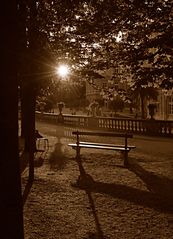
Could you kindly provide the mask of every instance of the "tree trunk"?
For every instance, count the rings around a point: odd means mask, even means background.
[[[35,133],[35,111],[36,97],[37,73],[37,62],[35,58],[36,53],[38,49],[37,38],[37,25],[36,18],[37,14],[36,5],[36,0],[32,0],[31,2],[30,0],[30,19],[29,40],[29,54],[30,60],[29,65],[29,69],[31,73],[27,83],[26,82],[24,93],[24,104],[25,110],[24,115],[25,119],[25,151],[29,153],[29,180],[31,183],[34,179],[34,153],[36,148]]]
[[[25,141],[25,152],[26,158],[30,159],[29,160],[29,181],[33,183],[34,177],[34,155],[36,147],[35,136],[35,113],[36,95],[36,91],[37,77],[36,79],[37,71],[37,61],[35,60],[35,56],[38,49],[37,48],[37,33],[36,14],[37,16],[36,7],[36,1],[32,0],[29,5],[30,11],[30,17],[29,40],[29,46],[26,59],[29,59],[28,64],[28,68],[26,72],[28,71],[28,78],[23,77],[23,80],[21,90],[21,96],[22,94],[21,100],[22,114],[21,118],[22,118],[21,126],[22,136],[24,137]]]
[[[1,139],[0,150],[1,154],[0,161],[0,198],[0,238],[19,239],[24,239],[23,226],[22,195],[21,192],[20,165],[18,147],[18,92],[17,69],[17,10],[16,1],[5,0],[1,4],[1,8],[3,12],[1,22],[1,37],[0,41],[1,53],[1,78],[0,101],[0,111],[1,109],[0,124]]]
[[[145,104],[145,98],[143,94],[141,92],[140,96],[141,100],[141,109],[142,119],[145,119],[146,117]]]
[[[29,71],[28,70],[28,53],[27,44],[26,27],[27,11],[26,2],[22,0],[19,0],[18,18],[19,20],[18,24],[19,28],[19,48],[18,46],[19,52],[19,66],[20,66],[18,70],[19,70],[19,78],[20,92],[21,110],[21,136],[23,139],[25,134],[24,132],[25,128],[24,123],[24,117],[25,119],[24,113],[24,109],[25,105],[24,100],[24,93],[25,85],[27,80],[26,75],[28,75]]]
[[[34,179],[34,160],[35,144],[35,92],[33,89],[32,85],[31,85],[29,86],[28,86],[25,92],[25,109],[24,114],[25,120],[24,118],[25,136],[25,153],[28,154],[29,158],[29,179],[31,183]]]
[[[21,138],[23,138],[24,140],[25,136],[25,127],[26,129],[25,122],[25,112],[24,114],[25,110],[25,106],[24,99],[25,101],[24,94],[25,94],[24,91],[24,86],[23,88],[22,83],[20,88],[21,94],[21,99],[20,97],[21,103],[21,136],[20,134]]]

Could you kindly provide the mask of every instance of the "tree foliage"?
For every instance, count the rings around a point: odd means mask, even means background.
[[[46,77],[50,74],[44,74],[47,72],[52,72],[58,61],[70,65],[75,78],[81,81],[86,78],[92,78],[92,75],[97,74],[99,70],[105,70],[111,67],[116,68],[122,67],[124,71],[120,78],[128,80],[129,86],[133,90],[137,89],[139,85],[143,88],[150,87],[161,87],[167,89],[171,89],[173,85],[172,73],[173,59],[172,40],[173,16],[172,9],[173,1],[161,0],[147,0],[143,1],[131,0],[112,0],[80,1],[78,0],[74,1],[44,0],[46,1],[37,0],[37,23],[38,29],[37,38],[39,53],[35,58],[39,63],[40,68],[42,64],[42,75],[37,75]],[[117,79],[117,72],[115,71],[114,79]],[[47,55],[51,55],[52,60],[48,59]],[[114,91],[117,91],[115,86]]]
[[[50,16],[47,26],[52,27],[47,29],[47,33],[58,58],[68,61],[71,65],[75,65],[76,69],[79,67],[80,71],[88,69],[93,71],[103,69],[107,69],[111,67],[117,67],[121,64],[130,71],[133,77],[132,85],[139,81],[143,87],[150,86],[168,88],[172,88],[172,36],[171,32],[173,27],[172,23],[173,19],[172,10],[172,1],[160,0],[137,1],[133,0],[115,1],[103,1],[68,1],[63,2],[57,1],[45,2],[44,5]]]
[[[37,109],[40,109],[40,106],[43,106],[44,103],[44,110],[46,111],[50,111],[56,108],[57,102],[61,101],[65,102],[66,107],[73,108],[84,107],[87,103],[85,97],[86,93],[85,84],[83,80],[80,84],[75,79],[63,80],[58,79],[58,77],[56,77],[50,81],[47,87],[41,89],[40,93],[37,98]]]
[[[110,100],[109,107],[110,109],[116,113],[118,111],[122,111],[124,107],[124,101],[118,96],[116,97],[111,101]]]
[[[122,55],[125,60],[131,68],[130,68],[133,75],[133,84],[136,88],[139,84],[144,87],[149,86],[160,87],[168,89],[173,87],[173,46],[173,37],[171,33],[173,29],[173,11],[172,13],[173,1],[158,1],[149,0],[147,1],[126,1],[131,3],[130,12],[127,19],[126,30],[126,39],[123,43]]]

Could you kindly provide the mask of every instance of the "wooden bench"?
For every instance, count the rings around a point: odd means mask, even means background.
[[[38,131],[39,130],[35,130],[35,147],[36,145],[35,153],[35,157],[37,154],[37,157],[41,158],[45,158],[44,157],[48,151],[49,149],[49,142],[48,138],[43,137]]]
[[[76,135],[76,143],[69,143],[68,146],[70,146],[74,149],[76,150],[76,159],[79,166],[80,174],[80,179],[81,181],[81,177],[86,177],[86,174],[88,178],[88,176],[85,172],[82,165],[80,152],[82,148],[95,149],[106,150],[110,150],[117,151],[121,152],[124,160],[124,165],[125,167],[128,166],[128,154],[132,148],[133,149],[136,148],[136,147],[132,145],[128,145],[128,139],[133,137],[133,135],[129,133],[120,133],[104,132],[84,131],[85,132],[79,131],[75,131],[71,133],[74,135]],[[124,140],[124,144],[109,144],[105,143],[89,142],[82,141],[80,140],[80,136],[91,136],[104,137],[123,138]]]
[[[43,138],[37,138],[36,141],[36,151],[43,151],[43,152],[47,150],[48,152],[49,146],[49,142],[48,138],[47,138],[41,137]]]

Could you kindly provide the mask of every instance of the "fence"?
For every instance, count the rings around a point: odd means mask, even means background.
[[[64,116],[63,114],[63,123],[65,126],[74,127],[79,127],[89,129],[93,129],[110,131],[123,132],[128,132],[136,134],[150,135],[159,136],[173,137],[173,121],[155,120],[148,120],[123,118],[101,117],[95,117],[79,115],[69,115],[65,114]],[[38,119],[46,122],[58,124],[60,122],[59,117],[57,114],[36,112],[36,119]]]

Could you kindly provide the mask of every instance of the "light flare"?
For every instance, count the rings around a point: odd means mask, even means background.
[[[56,68],[56,74],[61,77],[63,78],[67,76],[69,73],[69,67],[66,65],[60,65],[60,66]]]

